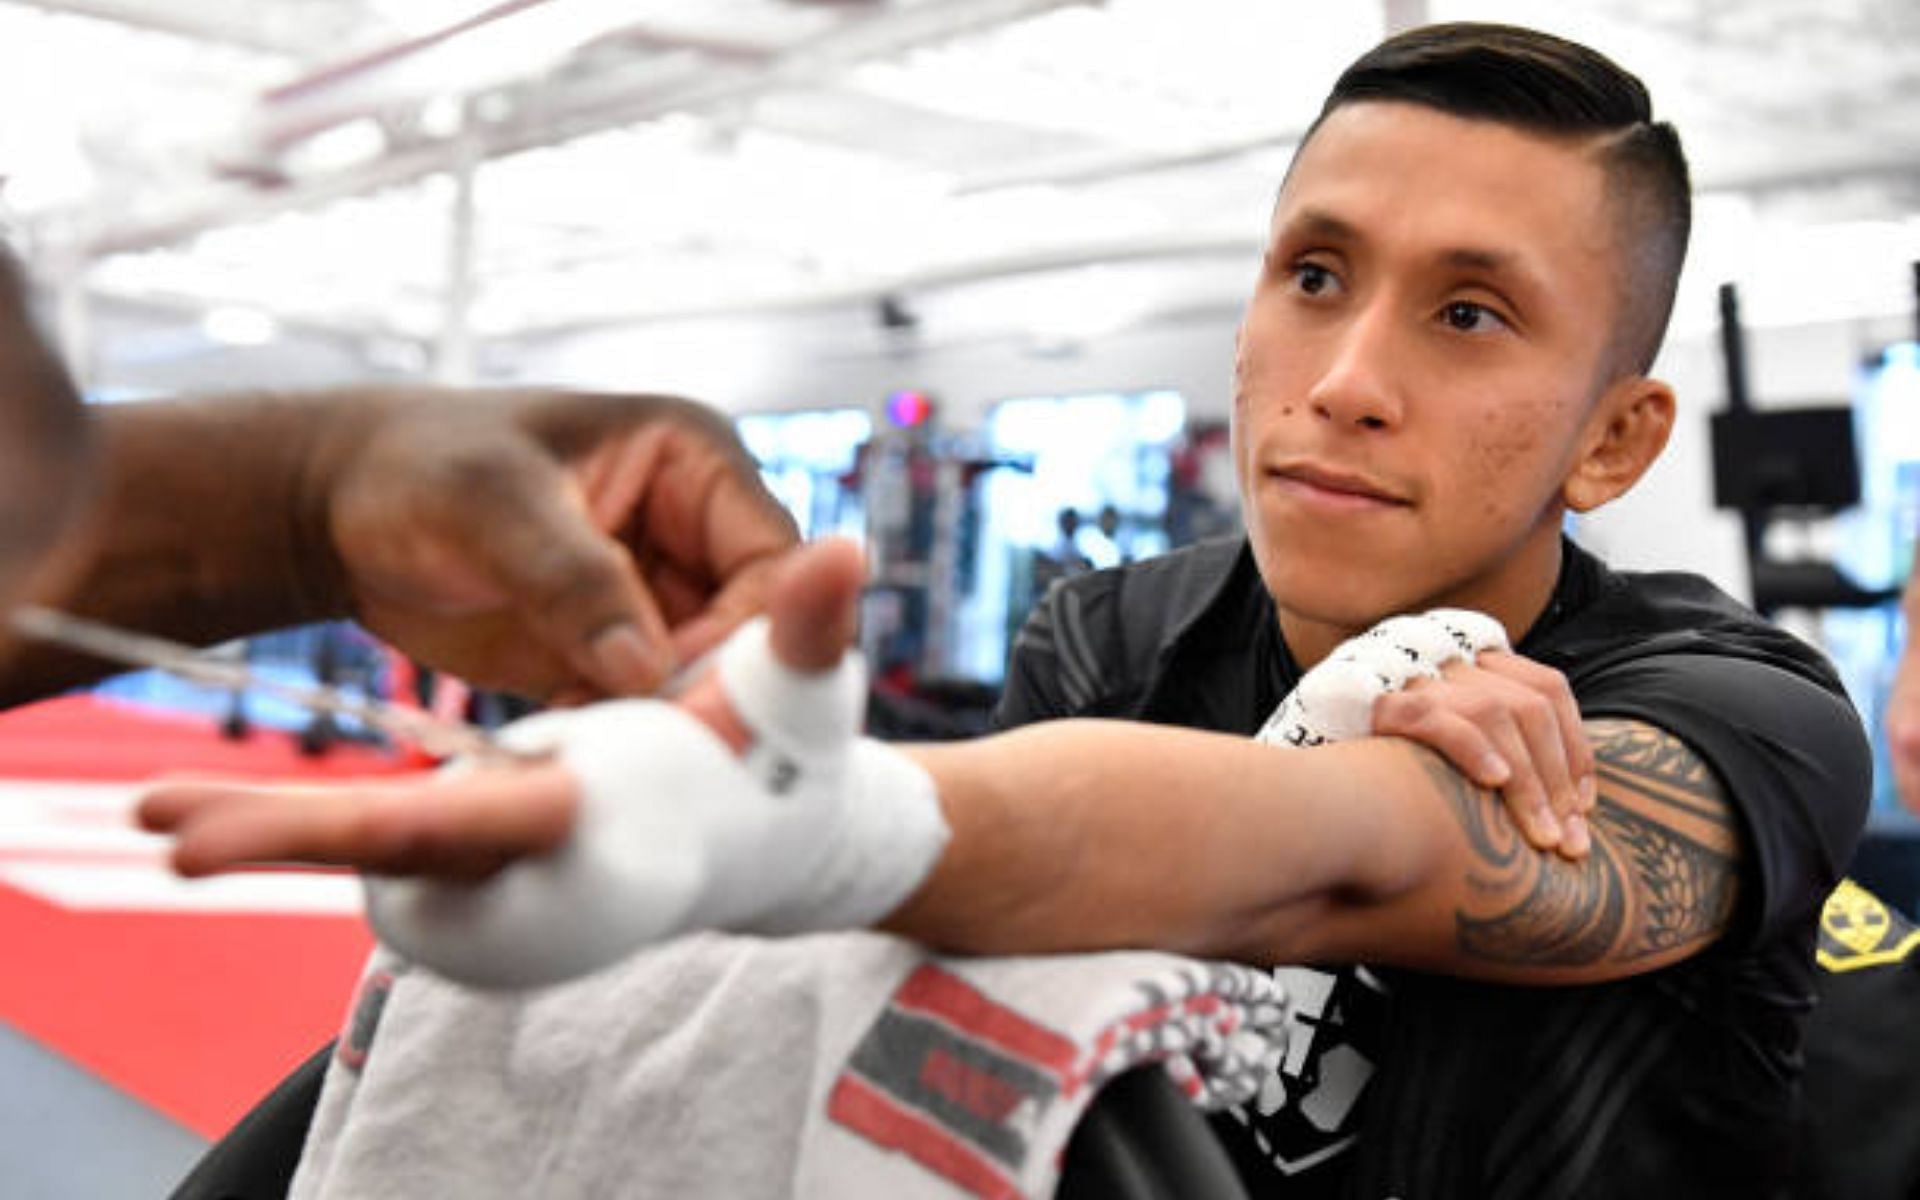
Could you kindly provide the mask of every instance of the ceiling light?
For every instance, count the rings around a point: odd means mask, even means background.
[[[371,117],[362,117],[326,129],[302,141],[290,149],[285,156],[285,165],[295,175],[323,174],[342,170],[377,159],[387,149],[387,138],[378,121]]]

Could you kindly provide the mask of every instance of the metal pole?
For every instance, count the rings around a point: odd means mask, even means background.
[[[1719,289],[1720,335],[1726,382],[1728,410],[1734,413],[1751,412],[1751,406],[1744,341],[1736,286],[1724,282]],[[1753,606],[1763,616],[1771,617],[1777,606],[1762,585],[1767,563],[1764,543],[1770,516],[1764,507],[1749,503],[1741,511]]]
[[[1736,287],[1731,283],[1723,283],[1719,288],[1720,333],[1729,409],[1736,411],[1748,411],[1751,406],[1744,341]]]

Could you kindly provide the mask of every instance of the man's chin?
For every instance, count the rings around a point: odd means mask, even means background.
[[[1278,550],[1259,564],[1263,583],[1277,608],[1298,618],[1322,624],[1364,629],[1384,618],[1402,612],[1411,599],[1392,588],[1392,573],[1368,563],[1362,556],[1350,553],[1324,564],[1310,555],[1291,555]]]

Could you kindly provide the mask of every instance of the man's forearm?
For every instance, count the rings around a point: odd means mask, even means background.
[[[912,753],[934,777],[953,833],[949,847],[927,883],[885,922],[885,928],[938,946],[973,953],[1019,953],[1145,946],[1273,963],[1313,957],[1328,908],[1359,896],[1378,898],[1423,878],[1427,826],[1393,819],[1380,798],[1406,792],[1414,764],[1407,754],[1381,754],[1379,743],[1298,751],[1262,745],[1243,738],[1165,727],[1075,719],[1039,724],[979,742],[915,748]]]
[[[883,923],[886,928],[949,949],[981,954],[1147,947],[1254,962],[1366,961],[1520,983],[1583,983],[1635,975],[1698,952],[1718,938],[1733,913],[1740,850],[1732,816],[1711,772],[1678,738],[1631,720],[1589,723],[1602,778],[1591,855],[1576,863],[1526,844],[1497,794],[1474,786],[1435,754],[1397,738],[1373,738],[1295,751],[1191,730],[1078,720],[1032,726],[998,738],[913,751],[934,779],[953,837],[926,884]]]
[[[367,393],[295,398],[254,397],[123,406],[100,411],[98,503],[83,550],[58,603],[72,611],[198,644],[340,614],[346,605],[326,532],[324,472],[328,440],[346,435],[354,424],[347,409],[380,402]],[[0,703],[19,702],[97,677],[107,668],[86,658],[29,647],[0,677]]]

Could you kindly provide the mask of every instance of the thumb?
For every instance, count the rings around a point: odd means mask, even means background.
[[[858,622],[858,601],[865,574],[865,558],[858,545],[846,539],[826,539],[802,548],[780,563],[769,604],[770,642],[775,658],[788,668],[810,674],[825,671],[837,664],[854,640]]]
[[[857,626],[859,592],[865,576],[865,556],[854,542],[832,538],[794,550],[766,564],[771,577],[767,640],[774,661],[802,676],[821,677],[838,665],[853,641]],[[832,716],[814,707],[798,712],[780,712],[781,706],[767,695],[744,697],[730,693],[717,670],[700,675],[677,700],[725,741],[736,754],[744,754],[758,735],[742,709],[757,708],[762,718],[757,725],[785,728],[792,719],[808,722]]]
[[[502,486],[480,489],[467,510],[463,541],[524,617],[533,635],[590,683],[614,695],[641,694],[657,688],[672,671],[675,659],[666,623],[626,547],[594,526],[580,493],[562,470],[530,449],[515,466],[528,486]]]

